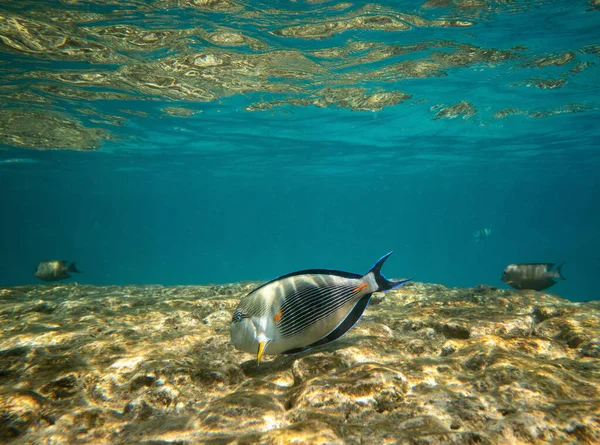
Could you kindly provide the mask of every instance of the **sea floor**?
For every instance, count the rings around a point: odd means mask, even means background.
[[[234,306],[257,282],[193,287],[46,285],[0,289],[0,442],[15,444],[254,444],[449,444],[600,443],[600,302],[574,303],[548,293],[528,291],[514,292],[481,286],[470,290],[416,282],[385,294],[376,294],[363,319],[341,340],[304,354],[292,356],[267,356],[258,367],[254,356],[236,350],[230,342],[229,325]]]

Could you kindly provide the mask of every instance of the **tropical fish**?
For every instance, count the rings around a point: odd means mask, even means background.
[[[33,275],[44,281],[56,281],[68,278],[70,278],[69,272],[81,273],[76,267],[75,262],[70,262],[63,260],[50,260],[48,261],[43,261],[38,264],[37,269]]]
[[[485,228],[483,228],[476,231],[473,236],[478,241],[491,237],[492,229],[489,227]]]
[[[551,270],[555,265],[555,263],[525,263],[523,264],[511,264],[506,267],[502,276],[501,280],[513,287],[517,289],[527,289],[540,291],[549,288],[557,283],[555,279],[565,280],[561,273],[562,264],[555,269]]]
[[[291,354],[303,352],[320,345],[327,344],[341,337],[358,322],[369,303],[372,293],[386,291],[398,287],[411,280],[389,281],[381,273],[381,267],[392,252],[384,256],[364,275],[341,271],[320,269],[303,270],[282,276],[260,286],[241,299],[234,312],[230,328],[232,341],[237,349],[256,354],[258,364],[264,354]]]

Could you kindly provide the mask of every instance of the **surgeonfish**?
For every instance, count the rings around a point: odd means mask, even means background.
[[[504,270],[501,280],[516,289],[527,289],[540,291],[551,287],[557,283],[555,279],[565,280],[561,273],[562,264],[555,269],[551,270],[555,265],[555,263],[524,263],[522,264],[510,264]]]
[[[335,270],[315,269],[298,271],[279,277],[260,286],[242,298],[234,312],[230,327],[232,341],[237,349],[256,354],[258,364],[264,354],[293,354],[303,352],[320,345],[327,344],[340,338],[358,322],[369,303],[373,293],[386,291],[398,287],[411,280],[390,281],[381,274],[381,267],[392,251],[377,261],[367,274],[363,275]]]
[[[34,276],[44,281],[57,281],[71,277],[70,272],[81,273],[76,267],[75,262],[71,262],[63,260],[50,260],[48,261],[43,261],[39,263],[35,272],[34,271]]]

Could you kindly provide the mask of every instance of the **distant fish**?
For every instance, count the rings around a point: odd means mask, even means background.
[[[70,262],[62,260],[41,261],[38,265],[34,276],[44,281],[57,281],[71,277],[70,272],[81,273],[76,267],[75,262]]]
[[[379,260],[366,275],[333,270],[316,269],[299,271],[282,276],[260,286],[242,298],[234,313],[230,328],[232,341],[237,349],[256,354],[259,364],[263,354],[291,354],[303,352],[317,346],[327,344],[341,337],[358,322],[369,303],[372,293],[386,291],[400,286],[411,280],[389,281],[380,272],[382,266],[392,251]]]
[[[490,238],[492,233],[492,229],[489,227],[485,228],[482,228],[478,230],[474,233],[474,238],[478,241],[485,239]]]
[[[562,264],[555,269],[551,270],[555,265],[555,263],[529,263],[525,264],[511,264],[506,267],[502,276],[501,280],[513,287],[517,289],[544,290],[551,287],[557,283],[555,279],[565,280],[561,273]]]

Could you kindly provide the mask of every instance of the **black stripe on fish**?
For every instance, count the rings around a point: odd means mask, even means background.
[[[348,290],[357,288],[354,286],[328,286],[326,287],[311,287],[310,292],[303,295],[304,298],[298,299],[282,306],[282,314],[288,314],[280,325],[280,333],[285,337],[296,334],[311,325],[316,323],[321,319],[327,316],[348,300],[342,298],[346,294],[350,295]]]
[[[296,289],[295,291],[285,296],[283,305],[281,306],[289,307],[293,306],[297,304],[303,305],[311,298],[316,294],[320,293],[322,289],[327,289],[327,286],[323,286],[311,284],[305,284],[304,287]]]
[[[320,286],[311,284],[308,284],[301,288],[296,289],[295,291],[285,296],[284,302],[288,305],[297,300],[304,300],[310,295],[314,293],[320,289]]]
[[[267,315],[270,313],[271,309],[268,303],[265,299],[248,298],[249,294],[241,299],[236,311],[241,313],[245,316],[243,318],[255,317],[259,317]]]
[[[313,318],[315,323],[330,314],[348,301],[352,297],[356,286],[333,286],[325,288],[317,288],[317,292],[312,294],[309,299],[299,302],[301,309],[297,310],[293,309],[293,313],[296,319],[303,318]]]
[[[330,315],[349,301],[356,297],[356,284],[338,286],[314,287],[308,292],[304,293],[303,298],[294,298],[289,301],[286,299],[281,307],[282,315],[279,325],[280,335],[283,337],[289,337],[297,334]]]
[[[308,286],[301,288],[290,294],[285,297],[282,307],[290,307],[294,308],[298,306],[306,306],[310,307],[311,301],[315,298],[320,298],[320,294],[330,289],[334,289],[339,286],[331,285],[333,286],[308,285]],[[357,286],[351,286],[354,288]]]
[[[354,273],[336,270],[320,269],[309,269],[305,270],[294,272],[278,277],[263,284],[251,291],[248,295],[250,295],[254,293],[260,289],[272,283],[291,277],[302,275],[330,275],[353,279],[361,278],[363,276],[358,274]]]
[[[362,316],[371,299],[372,294],[370,293],[361,298],[345,319],[330,333],[321,339],[305,347],[294,348],[283,352],[280,354],[295,354],[304,352],[315,347],[330,343],[340,338],[356,324]]]
[[[240,311],[236,310],[233,315],[232,320],[232,322],[241,322],[242,320],[246,318],[250,318],[250,315],[244,313]]]

